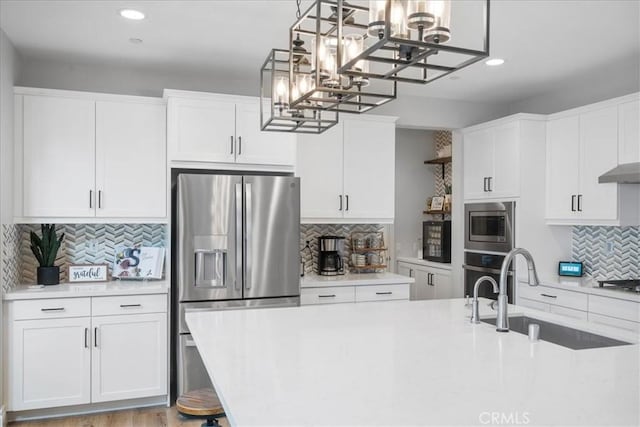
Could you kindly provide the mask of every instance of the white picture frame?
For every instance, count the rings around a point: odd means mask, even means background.
[[[68,266],[68,280],[70,283],[83,282],[106,282],[109,280],[108,269],[108,264],[73,264]]]
[[[444,207],[444,197],[442,196],[436,196],[432,198],[430,209],[432,211],[442,211]]]

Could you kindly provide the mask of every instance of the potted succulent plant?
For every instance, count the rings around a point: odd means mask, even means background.
[[[57,237],[55,224],[42,224],[41,229],[42,237],[39,237],[34,231],[30,231],[31,249],[33,253],[40,265],[37,269],[37,283],[44,285],[57,285],[59,282],[59,267],[54,265],[57,253],[64,238],[64,233]]]

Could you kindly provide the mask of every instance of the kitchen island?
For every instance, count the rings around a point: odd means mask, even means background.
[[[510,315],[519,313],[635,343],[631,345],[587,350],[573,350],[543,341],[531,343],[526,336],[515,332],[499,333],[489,324],[469,324],[470,311],[462,299],[445,300],[376,302],[371,303],[326,305],[274,309],[188,313],[186,318],[198,348],[232,425],[473,425],[481,424],[578,425],[638,425],[640,421],[640,348],[637,335],[612,328],[564,318],[548,313],[510,306]],[[485,300],[481,304],[481,317],[496,316]]]

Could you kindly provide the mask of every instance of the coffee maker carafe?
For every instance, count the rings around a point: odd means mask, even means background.
[[[342,258],[342,254],[344,239],[344,237],[334,236],[320,236],[318,239],[319,256],[318,263],[318,273],[321,275],[332,276],[345,274],[344,265]]]

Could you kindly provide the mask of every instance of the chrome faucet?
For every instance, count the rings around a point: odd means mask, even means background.
[[[480,323],[479,315],[479,311],[478,292],[479,285],[486,281],[492,284],[494,293],[498,293],[499,291],[498,285],[496,281],[492,277],[488,276],[482,276],[475,282],[473,290],[473,297],[472,308],[471,323],[476,323],[476,324]]]
[[[531,286],[535,286],[539,285],[540,281],[536,270],[534,261],[529,251],[522,248],[514,248],[504,258],[501,268],[499,284],[499,290],[497,314],[496,325],[496,330],[499,332],[509,332],[509,326],[507,310],[508,306],[507,287],[508,269],[513,259],[519,254],[523,255],[527,261],[528,269],[528,284]],[[532,273],[533,275],[533,282],[532,279]]]

